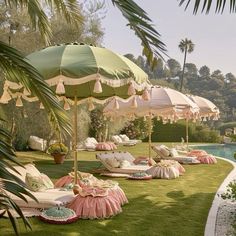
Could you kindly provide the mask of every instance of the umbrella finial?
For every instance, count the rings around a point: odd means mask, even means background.
[[[150,94],[147,88],[146,87],[142,95],[142,99],[146,101],[149,101],[150,99]]]
[[[94,87],[94,88],[93,92],[96,93],[102,93],[103,92],[102,87],[99,76],[99,75],[98,73],[96,80]]]
[[[60,79],[57,85],[56,90],[56,94],[61,95],[61,94],[65,94],[65,90],[64,83],[63,79]]]
[[[136,93],[133,83],[131,82],[128,89],[128,95],[131,96],[136,94]]]

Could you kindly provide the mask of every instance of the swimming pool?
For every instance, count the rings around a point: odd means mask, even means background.
[[[201,145],[193,146],[194,149],[201,149],[206,151],[211,154],[218,156],[234,161],[236,161],[234,158],[234,154],[236,151],[236,144],[221,144],[217,145]]]

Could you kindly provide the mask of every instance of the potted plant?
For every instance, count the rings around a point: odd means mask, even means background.
[[[54,160],[56,164],[62,164],[64,161],[65,157],[68,152],[68,148],[62,143],[55,143],[51,145],[50,145],[47,151],[47,153],[48,153],[54,157]]]

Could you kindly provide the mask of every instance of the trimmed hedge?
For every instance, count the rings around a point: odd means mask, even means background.
[[[152,136],[152,141],[155,142],[180,142],[183,137],[186,141],[186,126],[185,121],[180,121],[174,124],[162,124],[162,122],[155,119],[153,123],[154,123],[153,131]],[[189,141],[194,142],[219,142],[222,140],[221,139],[218,132],[214,130],[210,130],[206,125],[197,124],[193,123],[189,123]],[[143,140],[147,142],[147,138]]]

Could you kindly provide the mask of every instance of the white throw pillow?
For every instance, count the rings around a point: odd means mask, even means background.
[[[115,143],[119,143],[118,144],[123,142],[121,138],[117,135],[113,135],[115,136],[112,136],[112,141],[114,141]]]
[[[168,156],[170,155],[170,151],[169,150],[165,145],[161,145],[160,147],[160,151],[163,155],[167,157]]]
[[[124,160],[120,162],[120,168],[124,168],[129,167],[131,166],[130,162],[126,160]]]
[[[120,162],[115,159],[117,158],[107,158],[106,161],[107,164],[113,168],[118,168],[120,166]]]
[[[170,151],[171,158],[172,157],[174,157],[179,156],[178,152],[175,148],[171,148]]]
[[[119,135],[119,137],[123,140],[121,141],[125,142],[129,141],[129,137],[128,136],[124,134],[125,135]]]

